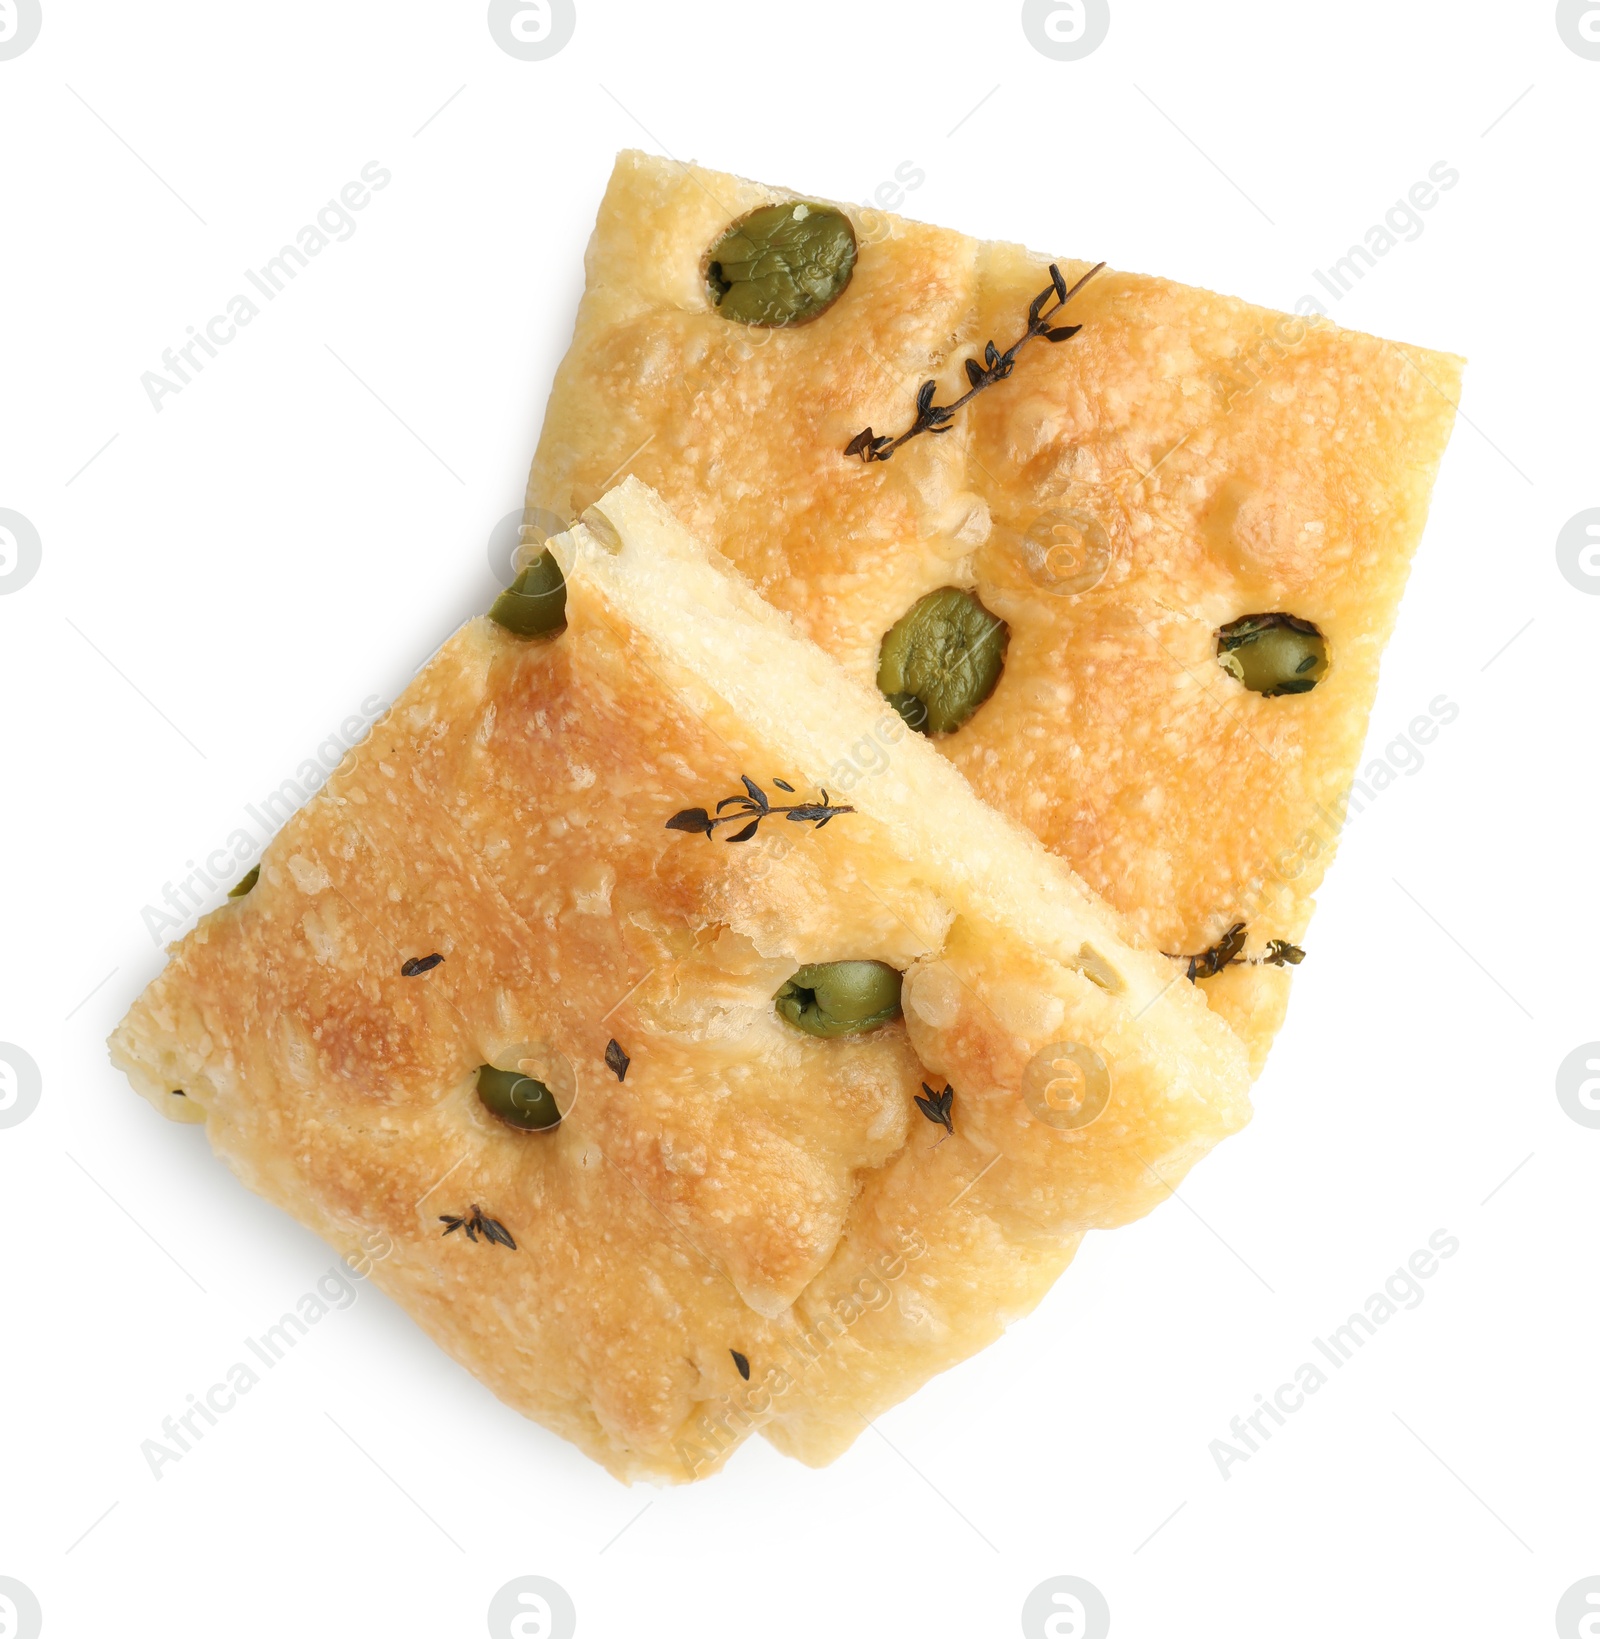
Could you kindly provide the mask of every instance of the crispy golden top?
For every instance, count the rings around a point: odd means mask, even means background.
[[[340,1246],[393,1244],[373,1274],[443,1345],[510,1403],[576,1441],[620,1476],[706,1474],[756,1425],[808,1461],[836,1453],[871,1414],[982,1344],[1043,1294],[1087,1227],[1120,1223],[1154,1205],[1198,1155],[1248,1117],[1239,1047],[1186,986],[1161,996],[1142,957],[1049,856],[976,802],[928,749],[909,738],[851,812],[820,828],[771,817],[746,844],[666,829],[667,816],[741,791],[741,774],[817,797],[813,760],[831,722],[845,743],[879,704],[683,543],[644,491],[610,505],[628,542],[616,562],[581,529],[564,545],[570,626],[559,638],[521,640],[480,619],[453,637],[319,795],[271,843],[253,891],[202,921],[116,1032],[113,1055],[155,1103],[180,1086],[242,1178]],[[771,995],[801,964],[873,958],[905,970],[905,1018],[858,1039],[804,1037],[776,1017]],[[1021,1091],[1028,1063],[1063,1038],[1090,1045],[1106,1066],[1116,1095],[1095,1125],[1067,1131],[1035,1119]],[[1092,932],[1098,956],[1033,948],[1017,931],[1049,910],[976,890],[985,855],[1055,878],[1066,926]],[[487,1113],[474,1086],[483,1062],[545,1080],[566,1114],[554,1132],[518,1132]],[[694,671],[695,656],[747,640],[769,658],[740,715]],[[508,1228],[516,1251],[444,1234],[439,1217],[476,1206]],[[923,1119],[913,1097],[947,1081],[957,1089],[954,1137]],[[949,828],[972,867],[929,876],[932,827]],[[683,599],[651,588],[646,570],[674,552]],[[612,1038],[632,1058],[623,1082],[604,1062]],[[402,964],[437,951],[444,962],[412,978]],[[736,1372],[733,1349],[753,1364],[752,1388]],[[954,801],[918,804],[943,782]]]
[[[1012,628],[1005,669],[995,694],[962,729],[938,742],[978,789],[1061,854],[1159,950],[1197,953],[1240,919],[1250,923],[1249,953],[1303,935],[1361,749],[1378,673],[1458,396],[1460,362],[1144,276],[1102,272],[1062,316],[1083,331],[1060,345],[1030,340],[1009,379],[984,390],[945,433],[916,438],[887,462],[865,465],[842,451],[862,428],[894,436],[910,425],[918,384],[934,378],[943,404],[967,389],[961,361],[1021,336],[1030,300],[1050,283],[1044,257],[852,207],[860,247],[852,283],[820,319],[791,329],[752,329],[723,319],[706,295],[702,258],[733,218],[790,193],[639,154],[622,154],[599,214],[574,343],[556,381],[528,491],[531,506],[573,517],[624,469],[637,475],[863,681],[872,682],[882,635],[921,595],[946,584],[971,588]],[[1273,610],[1315,621],[1328,639],[1332,668],[1313,693],[1269,699],[1249,692],[1216,663],[1216,629],[1241,615]],[[1260,1061],[1283,1012],[1285,971],[1236,966],[1207,986]],[[1062,258],[1069,281],[1090,264]]]

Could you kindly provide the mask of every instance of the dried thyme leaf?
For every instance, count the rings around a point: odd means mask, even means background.
[[[914,1101],[927,1120],[943,1126],[947,1134],[953,1134],[953,1124],[952,1111],[954,1091],[948,1084],[942,1092],[936,1092],[928,1084],[922,1083],[924,1096],[914,1094]]]
[[[983,364],[970,358],[963,362],[970,390],[947,406],[934,405],[935,380],[921,384],[915,399],[915,416],[912,426],[897,438],[877,437],[870,426],[851,439],[844,452],[847,457],[858,456],[866,463],[889,460],[902,445],[924,433],[948,432],[953,417],[982,390],[1012,375],[1021,349],[1032,337],[1041,336],[1052,344],[1068,340],[1081,331],[1082,325],[1051,327],[1046,321],[1060,311],[1106,264],[1101,262],[1069,289],[1056,263],[1050,265],[1051,284],[1030,303],[1025,333],[1002,354],[991,340],[985,347]],[[1054,297],[1054,305],[1046,313],[1044,305]]]
[[[1186,962],[1188,979],[1193,982],[1199,979],[1212,977],[1237,960],[1246,940],[1247,924],[1241,921],[1233,924],[1217,942],[1198,954],[1189,956],[1166,953]]]
[[[1241,954],[1247,938],[1247,924],[1243,921],[1232,924],[1219,941],[1201,953],[1189,956],[1173,953],[1164,953],[1187,964],[1186,973],[1190,981],[1213,977],[1230,965],[1269,965],[1273,966],[1298,965],[1305,959],[1305,950],[1283,939],[1269,940],[1262,956],[1247,959]]]
[[[673,815],[666,823],[666,829],[701,833],[709,837],[712,833],[713,826],[710,817],[704,808],[693,808],[683,810]]]
[[[485,1216],[475,1202],[466,1214],[454,1214],[440,1215],[439,1220],[447,1226],[443,1233],[446,1237],[458,1229],[465,1229],[467,1238],[475,1243],[480,1232],[489,1243],[501,1245],[515,1251],[516,1244],[511,1234],[499,1220]]]
[[[856,812],[850,805],[830,805],[826,790],[821,791],[821,803],[771,804],[761,787],[747,776],[740,775],[745,791],[717,802],[715,816],[700,807],[681,810],[665,822],[668,829],[713,836],[717,825],[745,821],[739,830],[725,839],[731,843],[747,841],[754,837],[762,820],[780,814],[790,821],[815,824],[819,830],[837,815]],[[793,786],[776,778],[772,783],[793,794]]]

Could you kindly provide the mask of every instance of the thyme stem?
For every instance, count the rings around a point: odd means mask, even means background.
[[[740,775],[746,793],[726,798],[717,804],[714,816],[702,808],[685,809],[673,815],[666,823],[666,828],[713,836],[718,825],[747,821],[741,829],[726,839],[730,843],[746,841],[755,835],[762,820],[780,813],[792,822],[813,823],[819,831],[836,815],[856,812],[846,805],[830,805],[826,789],[821,791],[821,803],[772,804],[761,787],[747,776]],[[792,795],[794,788],[788,782],[774,778],[773,784]]]
[[[967,392],[946,406],[932,403],[937,383],[931,379],[923,384],[917,394],[915,420],[909,429],[894,439],[876,436],[870,426],[854,437],[843,451],[847,457],[859,455],[864,463],[888,460],[901,446],[925,432],[942,433],[948,431],[955,415],[983,390],[1013,373],[1020,350],[1033,337],[1042,336],[1054,344],[1070,339],[1082,329],[1081,325],[1054,327],[1049,323],[1107,264],[1102,261],[1068,288],[1056,263],[1050,264],[1051,284],[1030,303],[1026,332],[1006,351],[999,352],[992,340],[986,344],[983,362],[971,357],[963,363],[970,384]],[[1054,306],[1045,307],[1053,296]]]
[[[1305,951],[1287,940],[1270,939],[1263,954],[1257,957],[1245,957],[1242,953],[1246,940],[1247,924],[1241,921],[1233,924],[1216,944],[1197,954],[1163,953],[1172,959],[1186,962],[1186,977],[1192,982],[1215,976],[1231,965],[1269,965],[1274,966],[1297,965],[1304,960]]]

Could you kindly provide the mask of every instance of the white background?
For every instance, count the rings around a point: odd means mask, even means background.
[[[586,1635],[1015,1635],[1027,1592],[1053,1574],[1085,1576],[1107,1596],[1115,1635],[1545,1635],[1568,1586],[1600,1571],[1599,1137],[1557,1104],[1556,1066],[1600,1030],[1596,977],[1594,639],[1600,606],[1557,572],[1557,531],[1600,497],[1594,388],[1600,68],[1563,45],[1550,4],[1114,0],[1110,38],[1084,61],[1052,62],[1028,44],[1016,4],[810,0],[805,6],[579,0],[574,40],[550,61],[518,62],[494,44],[481,4],[134,5],[47,0],[38,43],[0,68],[0,505],[29,517],[44,543],[38,576],[0,600],[1,1033],[42,1067],[38,1111],[0,1134],[0,1571],[34,1590],[48,1635],[480,1635],[494,1590],[522,1573],[559,1580]],[[1145,1223],[1095,1238],[1034,1317],[894,1411],[831,1470],[812,1473],[753,1441],[720,1477],[683,1491],[630,1490],[493,1399],[373,1290],[326,1320],[186,1458],[154,1480],[139,1449],[332,1265],[328,1249],[237,1186],[196,1130],[162,1123],[108,1066],[103,1039],[162,961],[141,913],[373,693],[391,697],[438,641],[491,594],[486,539],[520,496],[551,376],[571,332],[588,230],[616,150],[633,145],[858,202],[909,160],[927,176],[907,214],[1289,306],[1439,160],[1462,180],[1334,311],[1339,322],[1470,356],[1466,393],[1372,719],[1371,759],[1443,693],[1460,715],[1347,831],[1253,1122]],[[394,175],[357,224],[158,414],[139,381],[371,160]],[[1441,1227],[1461,1251],[1266,1447],[1223,1479],[1208,1449]]]

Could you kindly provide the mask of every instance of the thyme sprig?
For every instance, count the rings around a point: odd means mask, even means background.
[[[937,1092],[926,1083],[922,1083],[923,1095],[914,1095],[914,1102],[926,1119],[936,1124],[943,1126],[947,1135],[953,1135],[953,1123],[952,1112],[954,1089],[948,1083],[942,1092]]]
[[[1261,957],[1246,958],[1241,955],[1247,936],[1247,924],[1241,921],[1233,924],[1216,943],[1198,954],[1185,956],[1177,953],[1163,953],[1186,964],[1186,976],[1191,981],[1213,977],[1230,965],[1297,965],[1304,960],[1306,951],[1288,941],[1277,938],[1269,941]]]
[[[897,438],[875,435],[871,426],[856,435],[845,448],[845,456],[860,456],[864,463],[889,460],[902,445],[925,432],[939,434],[949,431],[955,415],[981,391],[1013,374],[1021,348],[1036,335],[1056,344],[1070,339],[1082,329],[1082,325],[1052,326],[1049,321],[1106,265],[1103,261],[1068,288],[1057,264],[1050,264],[1051,284],[1030,302],[1025,333],[1008,349],[1001,353],[992,340],[986,344],[982,363],[973,356],[963,361],[970,389],[954,402],[941,406],[932,402],[938,384],[933,380],[925,381],[917,392],[913,425]],[[1054,306],[1045,306],[1054,297]]]
[[[1247,924],[1241,921],[1231,925],[1218,941],[1200,953],[1186,957],[1176,953],[1164,953],[1186,962],[1186,975],[1190,982],[1214,976],[1228,966],[1237,962],[1246,939]]]
[[[668,829],[699,833],[711,838],[719,825],[747,821],[740,830],[725,839],[730,844],[754,838],[761,821],[781,813],[791,822],[814,823],[818,831],[837,815],[856,812],[850,805],[830,805],[827,790],[821,790],[821,803],[772,804],[761,787],[747,776],[740,775],[746,792],[722,800],[717,804],[714,816],[703,808],[685,809],[673,815],[665,824]],[[794,787],[783,780],[774,778],[772,783],[782,791],[794,794]]]
[[[454,1215],[440,1215],[439,1220],[448,1226],[443,1232],[446,1236],[463,1227],[468,1239],[476,1243],[480,1232],[489,1243],[502,1245],[512,1250],[517,1250],[514,1238],[502,1223],[483,1214],[478,1205],[473,1203],[468,1214]]]

